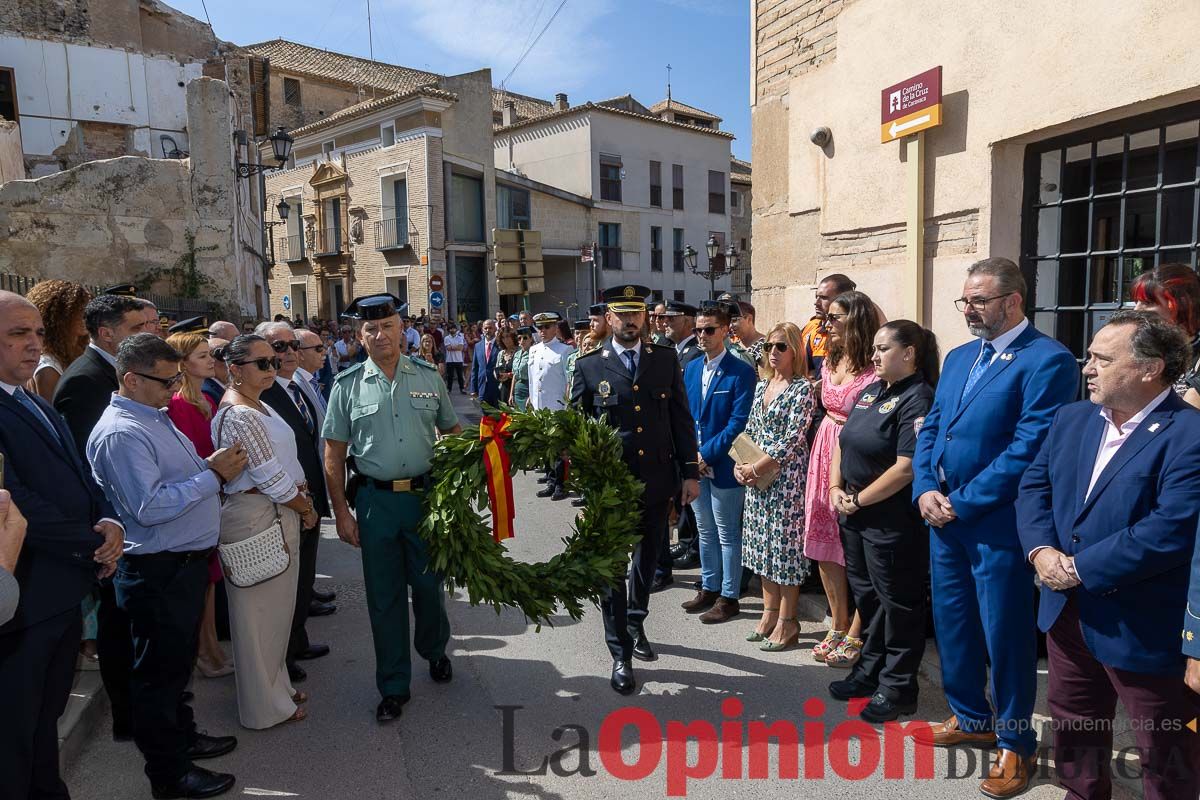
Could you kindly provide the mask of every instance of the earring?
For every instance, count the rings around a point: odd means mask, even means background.
[[[243,384],[243,380],[239,378],[239,379],[234,379],[233,384],[235,387],[239,387]]]

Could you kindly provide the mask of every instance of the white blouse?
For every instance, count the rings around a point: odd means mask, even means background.
[[[219,449],[231,446],[235,440],[240,442],[246,451],[248,458],[247,469],[223,487],[226,494],[233,494],[255,488],[278,503],[286,503],[298,494],[297,485],[305,481],[303,470],[298,460],[294,431],[271,407],[264,405],[266,415],[248,406],[222,406],[215,415],[211,424],[214,446]]]
[[[45,369],[52,369],[60,375],[65,371],[60,363],[49,353],[43,352],[39,359],[38,365],[35,369],[35,376]]]

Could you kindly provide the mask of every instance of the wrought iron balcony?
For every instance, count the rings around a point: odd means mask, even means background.
[[[316,234],[316,255],[321,256],[337,255],[343,252],[345,244],[342,230],[339,225],[317,229]]]
[[[375,222],[375,241],[377,250],[383,250],[403,248],[409,246],[409,236],[406,218],[380,220]]]
[[[280,237],[279,242],[279,256],[280,260],[290,263],[296,262],[304,260],[306,256],[304,242],[304,237],[300,235],[292,235]]]

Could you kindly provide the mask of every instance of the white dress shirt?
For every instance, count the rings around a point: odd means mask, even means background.
[[[89,342],[88,347],[99,353],[113,368],[115,372],[117,368],[117,364],[115,356],[109,353],[98,346],[95,343]]]
[[[637,367],[640,363],[642,343],[640,339],[636,342],[632,348],[628,348],[622,345],[614,335],[611,341],[613,351],[622,366],[628,368],[628,360],[624,352],[631,350],[634,352],[634,370],[636,375]]]
[[[720,354],[713,358],[706,357],[704,363],[702,373],[702,400],[706,399],[712,379],[715,375],[722,360],[728,351],[723,349]]]
[[[1102,407],[1098,413],[1106,421],[1105,433],[1097,453],[1085,500],[1089,497],[1102,472],[1123,444],[1153,410],[1166,399],[1173,387],[1168,387],[1143,408],[1122,425],[1117,426],[1113,421],[1110,409]]]
[[[1027,318],[1023,318],[1018,324],[1008,331],[996,337],[990,341],[994,349],[989,365],[993,363],[1013,342],[1029,326],[1029,322]],[[977,363],[982,355],[984,340],[980,339],[980,352],[972,366],[972,370]]]
[[[538,342],[529,349],[529,403],[532,408],[557,410],[565,408],[566,384],[565,357],[575,349],[556,338],[546,343]]]

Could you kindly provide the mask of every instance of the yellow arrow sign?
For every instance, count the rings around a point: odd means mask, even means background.
[[[1198,718],[1194,718],[1191,722],[1187,723],[1186,727],[1194,732],[1200,732],[1198,729],[1200,726],[1198,726]]]

